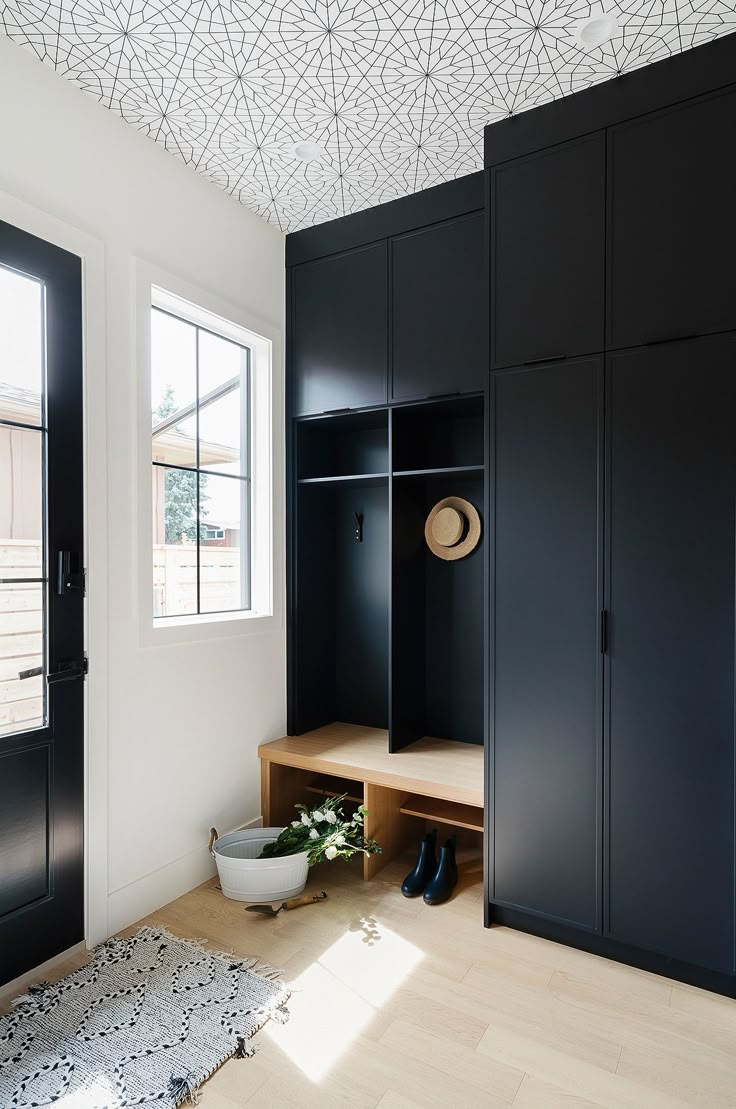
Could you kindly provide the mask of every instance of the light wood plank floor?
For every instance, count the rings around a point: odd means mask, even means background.
[[[464,861],[461,887],[453,901],[435,909],[403,898],[397,887],[411,860],[395,861],[370,883],[362,883],[359,864],[337,864],[312,871],[309,888],[328,890],[328,901],[270,919],[246,914],[242,906],[223,898],[213,880],[169,905],[142,923],[158,923],[183,936],[206,936],[215,945],[254,955],[282,968],[293,989],[290,1023],[270,1026],[258,1035],[256,1057],[228,1062],[201,1090],[201,1109],[335,1109],[379,1106],[383,1109],[509,1109],[734,1109],[736,1105],[736,1002],[504,928],[482,929],[480,861],[473,855]],[[57,977],[73,968],[61,965]]]

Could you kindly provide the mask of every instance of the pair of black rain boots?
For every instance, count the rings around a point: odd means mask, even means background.
[[[433,830],[420,842],[417,862],[414,868],[402,883],[401,890],[404,896],[410,898],[422,895],[425,903],[429,905],[438,905],[449,899],[458,881],[458,871],[456,859],[456,836],[451,836],[441,848],[438,862],[436,854],[437,831]]]

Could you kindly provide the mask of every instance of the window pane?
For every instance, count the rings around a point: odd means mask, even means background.
[[[196,538],[197,476],[195,472],[153,466],[152,470],[153,508],[154,617],[197,613],[197,547]]]
[[[40,426],[42,418],[42,399],[44,375],[44,308],[43,285],[37,281],[0,266],[0,419]]]
[[[202,474],[200,490],[201,515],[200,548],[200,611],[209,613],[240,609],[248,606],[248,567],[244,560],[248,545],[244,540],[244,524],[247,520],[247,505],[248,483],[239,479]]]
[[[240,475],[243,471],[241,461],[241,390],[239,386],[219,399],[203,405],[200,410],[200,467],[225,474]]]
[[[175,466],[196,466],[196,415],[191,415],[185,419],[165,427],[158,433],[154,431],[152,442],[152,461]]]
[[[153,455],[155,459],[160,442],[164,441],[163,451],[176,451],[176,439],[183,435],[185,442],[179,445],[182,450],[194,453],[193,445],[185,441],[194,437],[193,425],[186,418],[191,417],[196,399],[196,328],[192,325],[153,308],[151,316],[151,387],[152,425],[154,429]],[[156,433],[155,429],[181,411],[183,417],[168,430]]]
[[[247,353],[244,348],[234,343],[205,331],[200,331],[199,342],[199,394],[201,398],[217,388],[234,379],[240,379],[241,373],[245,370]]]
[[[42,450],[44,432],[0,425],[0,578],[43,576],[42,520],[43,512]]]
[[[46,722],[45,683],[42,675],[21,680],[18,675],[23,671],[46,665],[43,651],[44,603],[43,585],[20,583],[0,586],[0,736],[44,726]]]

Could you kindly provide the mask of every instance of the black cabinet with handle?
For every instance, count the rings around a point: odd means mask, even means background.
[[[732,88],[621,124],[609,130],[608,347],[616,348],[736,328],[736,203],[736,89]]]
[[[602,392],[601,358],[499,372],[494,376],[493,417],[492,495],[495,506],[491,605],[493,620],[491,759],[493,787],[491,802],[492,900],[593,930],[600,928],[600,886],[601,756],[599,616],[601,604],[600,475]]]
[[[491,366],[498,367],[545,359],[601,352],[604,344],[605,178],[605,135],[603,131],[494,167],[491,171],[491,217],[490,240],[491,264]]]
[[[387,398],[388,332],[388,279],[386,242],[382,242],[296,266],[291,272],[291,378],[293,415],[299,415],[384,404]]]
[[[736,452],[733,418],[736,402],[736,333],[610,355],[608,397],[609,570],[610,646],[607,660],[608,720],[608,931],[615,939],[721,972],[734,970],[734,615]]]
[[[488,374],[486,315],[484,309],[484,217],[481,211],[454,220],[449,220],[391,240],[392,358],[392,399],[401,400],[482,391]]]

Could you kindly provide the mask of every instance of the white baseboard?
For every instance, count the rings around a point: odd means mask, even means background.
[[[210,879],[216,872],[216,865],[206,845],[111,893],[108,897],[108,927],[111,935],[133,924]],[[239,827],[245,828],[262,826],[262,817],[260,816]]]
[[[58,954],[37,967],[20,976],[12,981],[7,983],[0,988],[0,1009],[6,1008],[14,998],[24,993],[32,983],[54,976],[54,971],[67,960],[77,955],[86,954],[87,949],[84,942],[81,942]]]

